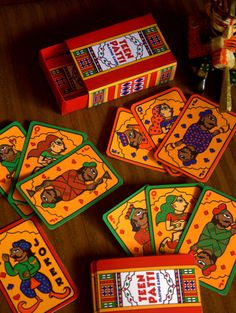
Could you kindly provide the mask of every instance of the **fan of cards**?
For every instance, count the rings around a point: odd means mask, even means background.
[[[36,212],[38,215],[50,229],[54,229],[73,217],[82,212],[97,201],[111,192],[122,184],[122,180],[91,142],[87,141],[87,135],[81,132],[76,131],[42,123],[38,122],[31,122],[27,134],[21,125],[17,122],[14,122],[0,131],[0,190],[1,194],[7,197],[10,203],[22,218],[29,218]]]
[[[135,256],[152,255],[168,255],[176,253],[193,255],[199,271],[199,278],[201,284],[221,294],[226,294],[228,291],[236,270],[236,199],[233,198],[201,183],[187,184],[148,186],[143,187],[110,210],[104,214],[103,218],[107,226],[123,248],[127,254]]]
[[[133,104],[130,110],[122,108],[118,109],[116,117],[107,150],[107,154],[112,157],[128,162],[155,170],[168,173],[175,176],[182,175],[186,175],[200,182],[207,182],[233,135],[236,129],[236,114],[232,112],[220,112],[218,105],[198,95],[192,95],[187,102],[181,90],[175,87]]]

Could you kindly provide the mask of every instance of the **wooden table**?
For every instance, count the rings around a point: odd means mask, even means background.
[[[180,87],[188,98],[193,92],[191,88],[187,60],[187,42],[186,19],[188,13],[198,8],[198,4],[194,1],[182,0],[177,1],[171,0],[160,1],[156,0],[145,1],[141,0],[120,1],[90,0],[47,0],[43,1],[0,1],[0,124],[1,128],[16,120],[20,122],[27,129],[30,121],[35,120],[81,131],[88,133],[88,138],[104,155],[117,107],[122,106],[129,108],[132,103],[174,85]],[[152,12],[167,41],[178,61],[178,66],[175,81],[162,88],[153,88],[95,108],[78,111],[65,116],[60,116],[57,104],[46,81],[38,62],[38,53],[39,49],[61,42],[65,39],[144,14]],[[89,262],[95,259],[121,257],[126,255],[102,221],[102,214],[145,184],[156,184],[185,183],[193,181],[185,177],[174,177],[106,157],[115,169],[124,178],[124,185],[116,191],[64,225],[53,231],[42,226],[79,289],[80,295],[77,300],[63,308],[60,312],[69,313],[87,313],[92,312],[92,305],[90,287]],[[236,197],[236,174],[235,170],[236,140],[235,135],[210,179],[207,184],[232,196]],[[235,312],[236,280],[234,280],[228,295],[224,297],[202,287],[201,290],[204,313],[218,313]],[[1,197],[0,202],[1,211],[0,228],[20,218],[5,199]],[[213,79],[203,95],[214,101],[218,101],[220,84]],[[6,313],[11,312],[2,294],[0,294],[0,313]],[[236,93],[233,89],[233,101]]]

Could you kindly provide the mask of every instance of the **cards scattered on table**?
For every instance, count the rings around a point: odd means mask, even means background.
[[[25,142],[15,175],[15,182],[19,181],[35,173],[51,164],[62,157],[81,144],[87,139],[87,135],[84,133],[47,124],[34,121],[30,123]],[[33,210],[25,200],[19,193],[13,184],[8,195],[8,199],[12,206],[13,206],[22,218],[29,218],[34,212]]]
[[[139,256],[155,254],[164,255],[171,255],[176,253],[193,255],[198,268],[201,284],[221,294],[226,294],[228,291],[236,270],[236,199],[233,198],[200,183],[193,184],[184,184],[149,186],[147,185],[132,194],[103,215],[103,219],[106,224],[114,236],[128,255]]]
[[[0,188],[1,193],[8,198],[8,201],[21,217],[27,219],[31,217],[36,213],[45,223],[51,229],[56,228],[85,210],[120,186],[122,183],[122,179],[115,171],[93,144],[88,141],[85,133],[52,125],[34,121],[30,123],[27,134],[21,125],[17,121],[11,124],[0,132],[0,168],[1,166],[0,179],[1,183]]]
[[[154,151],[145,134],[141,127],[137,123],[132,113],[128,110],[123,108],[119,108],[116,117],[107,150],[107,154],[110,156],[124,161],[155,170],[164,172],[165,170],[163,166],[154,158]]]
[[[198,95],[192,95],[187,102],[181,90],[174,87],[136,103],[131,106],[131,112],[126,109],[118,109],[117,115],[114,124],[107,149],[107,154],[111,157],[137,165],[168,173],[173,176],[186,175],[200,182],[207,182],[223,154],[236,130],[236,114],[232,112],[220,112],[218,105]]]
[[[0,273],[0,287],[10,306],[13,312],[35,312],[39,313],[50,312],[54,312],[69,303],[75,300],[78,296],[78,291],[74,283],[36,220],[33,218],[30,220],[20,220],[11,224],[0,230],[0,248],[1,252]]]

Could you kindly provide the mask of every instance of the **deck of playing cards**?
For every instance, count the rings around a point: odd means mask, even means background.
[[[189,255],[175,255],[173,256],[157,256],[111,259],[94,261],[91,265],[92,293],[93,293],[94,313],[111,312],[117,313],[120,312],[156,312],[197,313],[202,313],[201,299],[197,274],[197,269],[193,257]]]
[[[177,63],[155,20],[151,14],[136,18],[66,40],[62,43],[45,48],[40,50],[40,62],[52,90],[60,106],[61,113],[64,114],[83,108],[95,106],[145,89],[157,85],[162,85],[174,79]]]

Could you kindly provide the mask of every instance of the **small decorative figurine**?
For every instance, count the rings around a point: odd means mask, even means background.
[[[190,17],[189,22],[189,58],[193,67],[197,80],[196,85],[198,91],[203,91],[206,86],[206,82],[210,69],[219,69],[223,71],[222,85],[221,90],[220,105],[221,111],[232,109],[231,89],[231,85],[236,84],[236,67],[235,63],[236,41],[236,18],[235,14],[236,2],[235,0],[212,0],[207,3],[205,12],[201,12],[198,16],[195,15]]]

